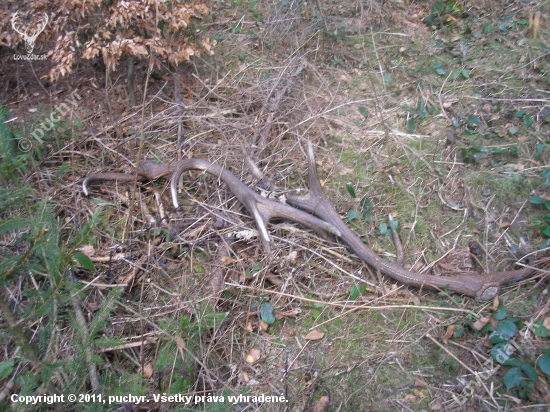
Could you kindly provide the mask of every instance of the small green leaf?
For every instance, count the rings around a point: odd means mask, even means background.
[[[531,127],[533,123],[533,120],[531,116],[530,115],[526,115],[524,118],[524,123],[526,127]]]
[[[496,345],[504,342],[508,342],[509,338],[507,335],[499,331],[493,331],[489,337],[489,343],[493,345]]]
[[[407,120],[406,125],[406,126],[409,132],[412,133],[413,133],[415,129],[415,125],[414,118],[411,117]]]
[[[538,365],[541,371],[550,377],[550,355],[547,354],[542,356],[538,359]]]
[[[268,324],[271,325],[275,323],[276,319],[273,306],[270,303],[266,302],[261,305],[260,310],[260,315],[262,320]]]
[[[359,106],[358,109],[359,113],[365,118],[363,119],[367,119],[368,117],[368,113],[365,107],[361,106]]]
[[[445,70],[444,69],[440,67],[441,68],[438,68],[436,69],[436,73],[440,75],[444,75],[445,74]]]
[[[464,69],[462,69],[461,72],[462,77],[466,79],[469,79],[470,75],[468,70]]]
[[[357,212],[354,209],[350,209],[347,213],[347,218],[348,222],[350,222],[358,218],[357,216]]]
[[[390,73],[386,73],[384,76],[384,82],[386,86],[387,87],[391,87],[393,83],[392,76]]]
[[[518,367],[522,365],[522,361],[520,359],[516,358],[510,358],[505,362],[502,364],[506,366],[511,366]]]
[[[486,34],[490,33],[492,29],[492,25],[489,25],[485,27],[483,31]]]
[[[456,329],[455,328],[454,334],[454,338],[457,339],[461,337],[464,333],[465,329],[464,326],[461,326]]]
[[[515,113],[515,117],[521,118],[521,117],[525,116],[526,112],[525,110],[520,110]]]
[[[458,70],[454,71],[451,75],[451,80],[456,80],[461,74],[461,70]]]
[[[550,177],[550,169],[547,170],[540,174],[542,175],[539,176],[544,177]]]
[[[515,323],[513,321],[509,320],[504,320],[500,321],[497,327],[497,331],[499,331],[511,337],[515,336],[517,333],[517,327]]]
[[[493,313],[493,317],[497,320],[502,320],[506,318],[506,310],[505,306],[501,305],[496,309],[498,310]]]
[[[530,196],[528,200],[529,200],[530,203],[535,204],[544,204],[547,200],[542,198],[538,196]]]
[[[365,197],[360,201],[360,205],[362,213],[366,214],[370,212],[372,210],[373,206],[372,201],[371,203],[370,199]]]
[[[347,190],[351,197],[355,199],[356,197],[356,195],[353,186],[352,187],[351,183],[346,183],[346,186]]]
[[[83,267],[88,270],[93,271],[95,270],[95,267],[93,263],[90,258],[86,255],[80,252],[75,252],[73,255],[74,259],[78,261],[82,267]]]
[[[15,363],[15,359],[11,359],[11,360],[0,362],[0,379],[6,379],[10,376],[13,371]]]
[[[390,220],[389,222],[390,226],[393,230],[397,230],[398,226],[398,221],[396,220]]]
[[[385,222],[381,222],[383,223],[380,223],[379,228],[380,234],[385,235],[388,233],[388,228]]]
[[[545,236],[550,237],[550,226],[547,226],[543,227],[541,231]]]
[[[508,128],[508,132],[510,135],[514,135],[516,134],[518,130],[517,127],[513,126],[511,126]]]
[[[550,336],[550,330],[543,326],[543,321],[544,320],[540,319],[533,325],[533,333],[538,337],[545,338],[549,336]]]
[[[357,299],[360,295],[360,291],[358,286],[356,285],[354,285],[350,290],[350,299],[353,301],[357,300]]]
[[[480,123],[480,119],[479,116],[475,115],[471,115],[467,120],[466,124],[467,123],[469,125],[476,125]]]
[[[422,100],[419,104],[419,106],[418,110],[420,119],[424,119],[427,115],[426,110],[426,103],[423,101]]]
[[[536,382],[538,381],[538,376],[533,366],[529,364],[525,364],[525,363],[521,365],[521,370],[532,380]]]
[[[527,25],[528,23],[529,22],[525,19],[521,19],[517,21],[517,24],[522,25]]]
[[[513,388],[520,385],[521,384],[522,376],[521,371],[519,368],[515,367],[507,371],[505,375],[503,377],[503,381],[506,385],[507,391],[509,391]]]

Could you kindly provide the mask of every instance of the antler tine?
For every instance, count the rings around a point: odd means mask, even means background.
[[[270,250],[270,238],[267,229],[267,223],[272,219],[278,218],[285,219],[300,223],[317,231],[324,232],[329,232],[339,236],[341,232],[331,224],[321,220],[316,217],[285,204],[276,202],[261,196],[246,185],[232,173],[228,170],[216,164],[200,159],[186,159],[178,163],[172,176],[171,181],[171,193],[174,206],[176,209],[179,205],[177,198],[177,185],[179,178],[184,171],[189,170],[197,170],[206,171],[216,176],[229,186],[231,191],[249,212],[255,221],[257,227],[264,247],[268,253]]]

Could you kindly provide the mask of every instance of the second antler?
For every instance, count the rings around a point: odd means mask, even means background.
[[[453,276],[436,276],[411,272],[399,265],[382,259],[357,236],[342,220],[322,190],[317,174],[312,144],[308,141],[307,149],[309,172],[309,183],[310,193],[304,196],[287,195],[287,199],[294,207],[262,197],[246,185],[228,170],[216,164],[200,159],[188,159],[169,164],[159,164],[148,161],[143,163],[137,172],[138,180],[154,180],[162,176],[171,175],[171,193],[174,206],[178,208],[177,191],[177,183],[183,171],[192,170],[207,171],[226,183],[230,189],[253,217],[257,225],[264,248],[270,250],[269,236],[266,225],[272,219],[280,218],[300,223],[322,233],[329,232],[337,236],[360,258],[376,270],[396,280],[408,285],[440,290],[445,288],[453,292],[483,300],[490,300],[497,295],[501,286],[507,283],[523,279],[532,274],[534,270],[528,267],[518,270],[498,272],[491,272],[484,274],[468,274],[460,273]],[[84,194],[88,195],[88,186],[91,182],[101,180],[111,180],[134,181],[136,175],[121,173],[99,173],[88,176],[83,183]]]

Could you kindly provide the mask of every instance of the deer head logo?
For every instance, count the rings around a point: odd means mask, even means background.
[[[49,21],[48,16],[45,12],[44,17],[42,22],[38,26],[35,33],[31,34],[27,33],[27,31],[22,30],[18,20],[18,11],[12,17],[11,22],[13,29],[22,36],[25,42],[25,48],[28,54],[32,53],[34,48],[35,42],[38,36],[44,29]]]

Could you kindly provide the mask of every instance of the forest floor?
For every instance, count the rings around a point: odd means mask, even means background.
[[[164,65],[147,74],[147,60],[136,64],[135,85],[139,107],[130,107],[124,63],[107,76],[101,62],[84,63],[57,84],[44,81],[49,62],[10,62],[0,70],[5,82],[1,97],[21,152],[30,155],[22,183],[33,186],[33,199],[49,199],[63,244],[69,244],[92,219],[90,233],[80,247],[71,285],[90,335],[83,340],[73,303],[58,304],[56,318],[26,306],[44,280],[34,277],[9,284],[10,305],[19,304],[21,313],[35,310],[29,332],[42,357],[54,365],[85,355],[84,347],[92,347],[102,395],[147,395],[147,404],[118,403],[129,410],[220,411],[441,411],[512,410],[546,411],[550,402],[550,329],[548,240],[550,233],[550,37],[548,4],[532,8],[517,0],[505,8],[488,1],[466,9],[458,2],[241,1],[212,1],[210,18],[199,29],[217,43],[211,56],[203,55],[172,73]],[[267,193],[266,183],[254,176],[245,160],[248,155],[278,188],[307,190],[306,140],[312,141],[323,189],[347,224],[381,257],[393,261],[397,258],[390,228],[397,228],[405,253],[405,268],[433,274],[509,270],[520,264],[538,268],[531,278],[505,287],[493,302],[480,302],[443,290],[439,292],[411,288],[376,273],[334,238],[323,239],[309,229],[282,221],[270,224],[271,251],[267,254],[257,236],[247,240],[238,237],[256,226],[230,191],[211,174],[189,174],[179,186],[181,207],[173,211],[167,179],[140,184],[101,182],[90,186],[90,196],[84,196],[80,183],[87,174],[100,171],[132,172],[138,158],[166,162],[195,156],[224,166],[257,191]],[[15,393],[34,392],[10,358],[9,334],[2,333],[0,343],[5,349],[0,369],[0,380]],[[87,392],[91,367],[84,361],[63,368],[61,381],[52,373],[62,391]],[[62,101],[72,110],[48,131],[44,122]],[[190,402],[161,402],[153,394],[184,394]],[[74,405],[74,410],[115,410],[113,404]],[[532,22],[540,13],[542,24]]]

